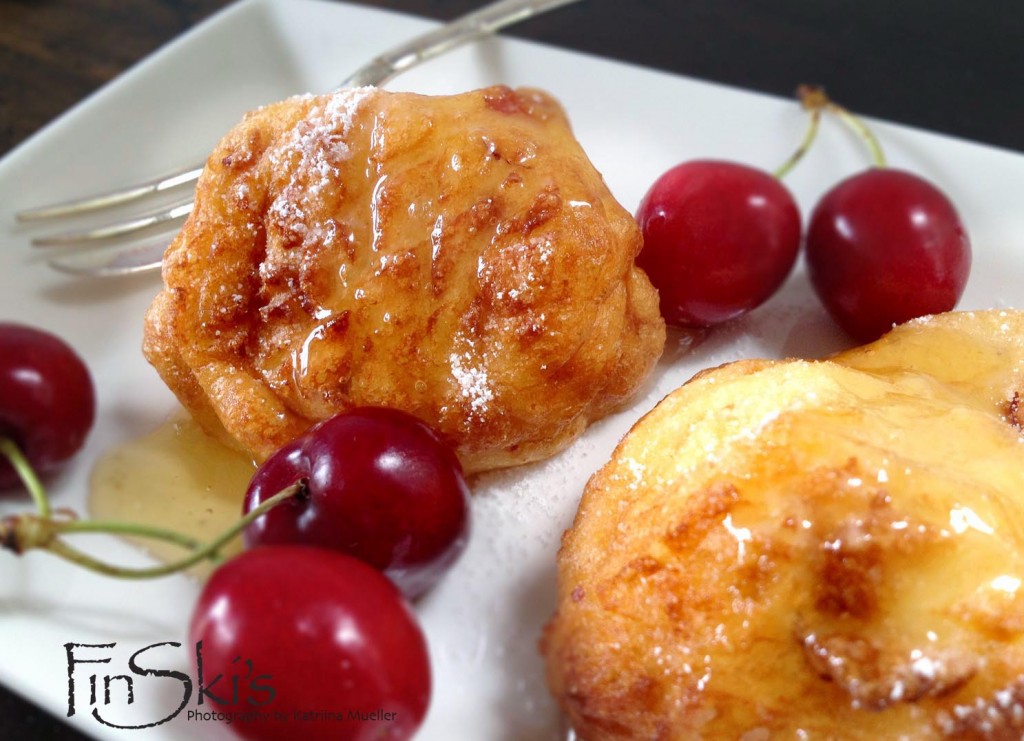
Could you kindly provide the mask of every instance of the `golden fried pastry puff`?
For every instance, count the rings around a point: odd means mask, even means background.
[[[147,313],[144,350],[148,359],[201,425],[261,459],[318,421],[361,404],[396,407],[421,417],[454,445],[467,471],[517,464],[551,455],[632,394],[660,357],[665,335],[655,290],[633,262],[642,241],[633,217],[616,202],[578,144],[559,105],[544,92],[495,87],[459,95],[432,97],[365,88],[291,99],[252,112],[216,146],[199,183],[195,210],[164,256],[164,288]]]
[[[608,464],[591,478],[559,556],[558,609],[542,640],[551,688],[581,739],[895,739],[899,738],[1020,739],[1024,733],[1024,454],[1018,410],[1024,362],[1024,314],[996,312],[942,315],[904,325],[873,345],[821,362],[742,361],[700,374],[664,400],[624,438]]]

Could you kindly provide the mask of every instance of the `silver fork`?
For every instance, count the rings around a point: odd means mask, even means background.
[[[110,248],[112,242],[145,233],[152,234],[159,227],[177,227],[194,207],[189,193],[188,198],[153,211],[90,229],[38,236],[30,240],[35,247],[78,248],[48,260],[52,267],[71,274],[86,276],[118,276],[159,269],[168,238],[141,243],[120,244],[116,249]],[[340,83],[337,88],[382,85],[396,75],[461,45],[488,35],[507,26],[579,0],[498,0],[449,22],[440,28],[412,39],[376,57]],[[45,222],[66,217],[99,214],[111,208],[141,201],[149,197],[195,184],[204,168],[201,164],[156,179],[110,192],[19,212],[15,218],[20,222]]]

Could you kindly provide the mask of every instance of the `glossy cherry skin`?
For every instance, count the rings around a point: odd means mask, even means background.
[[[952,203],[939,189],[918,176],[898,170],[884,168],[865,171],[840,182],[821,199],[811,215],[806,242],[806,258],[810,279],[820,299],[836,322],[857,340],[864,342],[876,339],[897,324],[924,315],[953,310],[965,288],[971,265],[971,248],[968,235]]]
[[[321,546],[350,554],[385,572],[410,600],[417,598],[430,589],[462,553],[469,535],[469,491],[457,457],[424,422],[404,412],[385,408],[361,408],[333,417],[312,428],[308,434],[278,451],[261,466],[250,483],[243,508],[247,512],[288,485],[305,480],[305,491],[254,521],[245,531],[245,541],[249,547],[277,543],[292,543]]]
[[[430,700],[431,676],[427,646],[422,632],[401,594],[380,572],[355,559],[335,551],[303,546],[271,546],[244,552],[217,569],[204,586],[190,622],[189,638],[197,684],[209,691],[191,701],[190,709],[228,713],[265,713],[249,722],[237,720],[231,726],[245,738],[272,741],[312,738],[334,741],[400,740],[410,738],[422,722]],[[341,717],[318,721],[298,718],[294,713],[325,712],[339,713]],[[350,713],[388,713],[375,720],[348,719]]]
[[[740,315],[760,305],[776,291],[793,268],[800,246],[801,232],[800,213],[791,194],[778,179],[765,172],[728,161],[703,160],[686,162],[669,170],[655,182],[639,206],[637,217],[645,243],[636,261],[659,291],[661,312],[668,323],[680,326],[700,327],[713,325]]]
[[[19,446],[37,473],[46,473],[68,459],[81,448],[95,419],[95,393],[90,375],[84,363],[71,347],[58,337],[38,329],[10,323],[0,323],[0,436],[9,437]],[[6,458],[0,455],[0,490],[15,487],[20,480]]]

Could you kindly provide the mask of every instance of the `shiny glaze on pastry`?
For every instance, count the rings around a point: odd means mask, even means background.
[[[453,444],[470,472],[549,457],[634,392],[663,350],[664,332],[655,291],[634,262],[641,240],[633,218],[615,200],[573,136],[560,105],[543,92],[495,87],[458,95],[437,97],[363,89],[295,98],[252,112],[217,146],[199,183],[196,209],[164,257],[165,288],[147,314],[144,353],[203,428],[261,459],[323,418],[360,405],[393,406],[419,415]]]
[[[609,463],[592,478],[559,553],[559,608],[543,639],[550,685],[581,739],[959,738],[1018,739],[1024,734],[1024,459],[1019,410],[1024,369],[1024,314],[996,311],[945,315],[908,323],[874,344],[824,361],[742,361],[702,373],[664,400],[624,438]]]

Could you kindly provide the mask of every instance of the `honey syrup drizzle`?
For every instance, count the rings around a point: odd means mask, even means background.
[[[191,536],[207,543],[240,519],[244,494],[255,468],[253,462],[244,455],[228,448],[205,434],[191,418],[183,414],[169,420],[149,434],[109,450],[99,461],[93,471],[90,483],[89,516],[94,519],[155,525]],[[142,538],[128,538],[158,560],[166,562],[188,555],[181,548],[169,543]],[[241,551],[241,538],[236,538],[221,552],[226,558]],[[193,568],[190,572],[202,578],[212,570],[214,564],[207,562]]]

